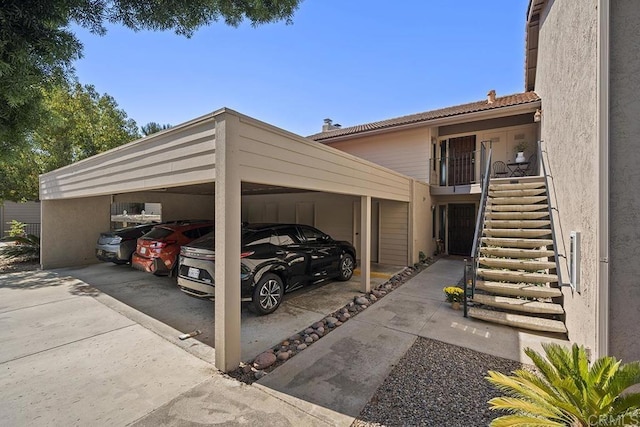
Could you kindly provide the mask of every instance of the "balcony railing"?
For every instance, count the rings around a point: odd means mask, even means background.
[[[482,154],[481,150],[474,151],[452,156],[435,158],[430,160],[431,180],[431,185],[448,186],[455,186],[476,184],[480,183],[481,160]]]

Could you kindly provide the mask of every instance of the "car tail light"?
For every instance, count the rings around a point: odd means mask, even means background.
[[[249,251],[245,252],[242,252],[240,255],[240,259],[248,257],[254,254],[256,252],[254,251]]]

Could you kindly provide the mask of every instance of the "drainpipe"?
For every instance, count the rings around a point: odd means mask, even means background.
[[[598,0],[598,39],[597,100],[597,116],[599,178],[598,189],[599,204],[598,213],[598,279],[599,287],[597,295],[596,312],[597,328],[596,347],[596,357],[601,357],[609,354],[609,303],[610,291],[609,274],[609,144],[609,60],[610,36],[609,32],[610,14],[610,0]]]

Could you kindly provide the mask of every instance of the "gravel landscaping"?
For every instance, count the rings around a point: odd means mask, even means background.
[[[351,427],[394,426],[485,426],[502,413],[490,410],[487,401],[501,394],[484,379],[489,369],[507,374],[524,366],[520,363],[433,340],[418,337],[414,344],[394,368]]]

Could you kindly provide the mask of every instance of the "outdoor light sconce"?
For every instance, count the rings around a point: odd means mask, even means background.
[[[542,115],[542,111],[539,109],[538,108],[534,114],[534,122],[537,122],[535,123],[541,122]]]

